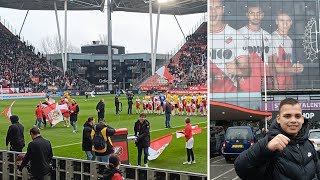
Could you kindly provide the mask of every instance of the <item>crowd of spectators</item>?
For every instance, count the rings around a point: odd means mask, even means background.
[[[21,92],[43,92],[47,91],[49,86],[53,86],[60,90],[77,90],[88,91],[92,89],[92,85],[86,80],[70,72],[65,73],[59,68],[50,64],[43,55],[39,53],[35,53],[35,48],[31,45],[27,45],[25,42],[21,41],[19,37],[14,35],[6,29],[0,23],[0,85],[5,88],[7,87],[14,88],[19,88]]]
[[[204,32],[197,32],[191,35],[187,36],[185,44],[181,48],[177,54],[180,56],[174,57],[170,60],[168,67],[171,74],[173,75],[174,79],[172,83],[172,86],[176,87],[180,85],[193,86],[206,86],[207,80],[207,35],[206,31]]]

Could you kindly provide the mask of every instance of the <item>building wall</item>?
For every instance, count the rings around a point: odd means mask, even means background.
[[[69,69],[83,77],[85,77],[91,83],[99,86],[100,88],[102,85],[105,90],[108,85],[108,56],[105,54],[94,54],[72,53],[67,54],[68,61],[67,65]],[[133,54],[129,54],[113,55],[112,66],[112,79],[114,82],[114,88],[121,88],[128,89],[132,81],[138,74],[134,73],[133,70],[134,67],[137,72],[142,73],[148,68],[151,69],[150,61],[151,57],[149,53],[135,53]],[[47,60],[51,61],[52,64],[61,68],[62,70],[61,54],[52,54],[47,56]],[[157,63],[168,60],[169,59],[168,55],[162,54],[157,54]],[[136,69],[139,68],[139,71]],[[137,67],[134,66],[138,65]]]
[[[210,96],[211,100],[221,101],[257,110],[264,110],[263,96],[266,89],[269,103],[276,103],[285,97],[292,96],[308,104],[314,103],[314,97],[320,96],[320,94],[314,93],[319,91],[320,87],[320,74],[319,57],[315,50],[320,45],[316,40],[320,38],[315,36],[315,31],[319,28],[311,22],[313,18],[318,25],[319,15],[319,11],[317,8],[317,1],[313,0],[276,0],[268,1],[236,0],[238,1],[225,0],[223,3],[223,9],[222,22],[230,26],[229,30],[222,30],[218,33],[214,31],[217,21],[216,15],[222,12],[210,3],[209,32],[209,43],[210,75],[209,79],[210,85]],[[262,20],[260,22],[261,27],[264,31],[259,31],[255,34],[238,30],[248,25],[249,22],[248,17],[251,12]],[[307,106],[303,109],[305,113],[314,113],[313,119],[319,119],[319,114],[320,107],[308,108]],[[281,29],[284,23],[289,24],[289,30],[285,37],[277,35],[278,30]],[[253,11],[251,6],[260,7],[259,12]],[[268,109],[276,114],[277,109]],[[281,10],[285,13],[278,14]],[[266,87],[263,85],[266,79]],[[274,95],[269,95],[272,91]],[[304,95],[299,95],[302,91]],[[264,74],[264,65],[266,70]],[[271,104],[268,108],[272,108]]]

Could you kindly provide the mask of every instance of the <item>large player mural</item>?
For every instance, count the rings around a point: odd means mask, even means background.
[[[236,93],[259,93],[265,89],[270,90],[285,90],[320,89],[319,66],[319,62],[317,52],[317,44],[313,43],[316,39],[314,31],[317,29],[314,24],[308,22],[313,18],[318,19],[317,2],[305,0],[279,1],[275,0],[271,1],[246,1],[240,0],[236,1],[210,0],[209,37],[208,43],[209,47],[210,71],[210,92],[217,96],[217,94]],[[266,78],[266,88],[264,81]]]

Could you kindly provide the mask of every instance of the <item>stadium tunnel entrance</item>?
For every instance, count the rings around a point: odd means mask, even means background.
[[[267,116],[268,120],[272,117],[272,112],[256,110],[246,108],[235,105],[222,102],[214,101],[210,101],[210,125],[211,127],[216,126],[223,126],[225,130],[229,127],[232,126],[250,126],[255,127],[261,129],[264,125],[265,119]]]

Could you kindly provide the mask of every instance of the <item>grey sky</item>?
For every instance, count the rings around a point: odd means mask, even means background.
[[[121,12],[115,12],[112,14],[113,32],[113,44],[125,46],[127,52],[131,53],[142,52],[150,52],[150,35],[149,14]],[[68,41],[75,46],[79,47],[90,43],[94,40],[98,40],[100,34],[107,34],[107,13],[98,11],[68,11]],[[42,39],[48,36],[52,37],[58,34],[56,24],[55,15],[54,11],[30,11],[22,31],[21,35],[38,49],[41,50],[41,39]],[[178,46],[183,41],[183,36],[179,29],[178,25],[175,20],[173,15],[161,15],[160,19],[160,23],[158,47],[158,53],[168,53]],[[23,10],[19,10],[0,8],[1,23],[5,19],[18,32],[20,29],[27,11]],[[177,16],[177,18],[185,34],[189,34],[192,29],[194,29],[203,17],[204,13],[191,15]],[[61,32],[64,37],[64,11],[58,11]],[[154,33],[155,34],[156,19],[157,15],[153,14]]]

